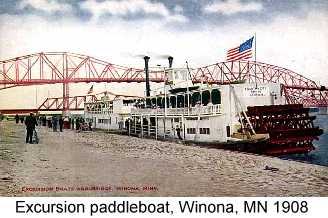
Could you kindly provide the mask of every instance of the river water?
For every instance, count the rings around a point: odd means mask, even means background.
[[[313,164],[328,166],[328,115],[325,115],[315,114],[317,118],[314,122],[315,126],[319,126],[324,132],[320,137],[319,135],[319,140],[314,141],[314,144],[316,148],[315,150],[306,155],[302,154],[296,155],[298,154],[290,155],[285,155],[280,157],[283,159],[289,159],[301,161]]]

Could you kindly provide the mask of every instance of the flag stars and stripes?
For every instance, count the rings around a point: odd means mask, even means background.
[[[229,50],[228,49],[227,56],[227,61],[228,61],[246,60],[252,58],[252,46],[254,37],[253,37],[248,40],[240,45],[240,46],[233,48]]]

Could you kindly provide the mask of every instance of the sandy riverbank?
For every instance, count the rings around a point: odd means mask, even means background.
[[[24,127],[10,122],[0,122],[0,152],[1,156],[0,169],[0,195],[5,196],[21,195],[28,196],[151,196],[328,196],[328,167],[319,166],[274,158],[239,153],[222,150],[187,146],[181,144],[110,134],[102,132],[92,132],[76,133],[70,130],[55,133],[46,128],[41,128],[39,132],[41,141],[38,145],[24,144]],[[74,187],[74,190],[41,192],[37,191],[22,192],[22,187]],[[84,186],[109,186],[113,189],[109,191],[81,191],[76,188]],[[120,187],[140,187],[134,191],[121,190]],[[266,166],[278,168],[278,171],[265,170]],[[141,190],[144,186],[157,188],[153,190]]]

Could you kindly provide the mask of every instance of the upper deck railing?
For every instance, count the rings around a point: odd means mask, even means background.
[[[96,114],[111,114],[113,113],[113,109],[111,108],[101,108],[103,109],[88,110],[85,109],[85,113]]]
[[[205,106],[197,105],[195,107],[185,108],[166,108],[166,115],[189,115],[193,116],[202,115],[206,115],[221,114],[222,112],[222,107],[221,103],[216,105],[209,105]],[[156,115],[156,114],[160,116],[164,115],[164,108],[131,108],[131,109],[130,113],[134,115]],[[94,114],[112,114],[114,109],[110,108],[101,108],[103,109],[91,110],[85,110],[85,113]],[[126,114],[129,111],[125,111]]]
[[[203,106],[199,105],[194,107],[186,108],[166,108],[166,115],[189,115],[193,116],[202,115],[206,115],[221,114],[222,112],[222,107],[221,103],[216,105],[211,105]],[[131,114],[136,115],[140,114],[141,115],[164,115],[164,108],[132,108],[131,110]]]

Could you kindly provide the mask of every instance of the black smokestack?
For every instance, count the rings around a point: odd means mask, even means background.
[[[172,68],[173,61],[173,57],[171,56],[168,57],[169,64],[169,68]]]
[[[144,56],[145,66],[146,82],[146,96],[149,97],[150,95],[150,90],[149,75],[149,68],[148,64],[150,57],[146,56]]]

